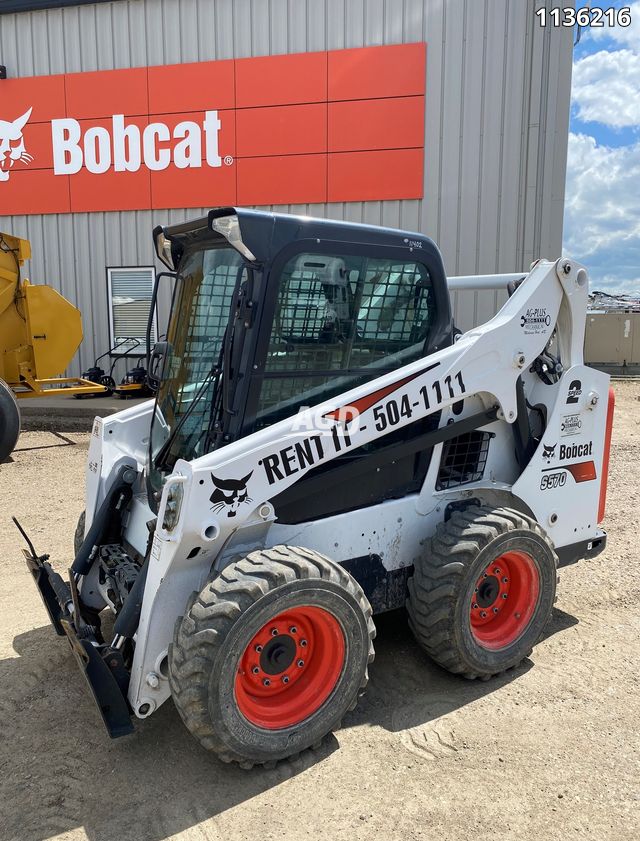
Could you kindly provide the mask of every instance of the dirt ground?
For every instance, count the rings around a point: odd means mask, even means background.
[[[21,540],[8,518],[14,513],[28,529],[39,552],[48,551],[60,571],[69,564],[75,523],[83,505],[83,473],[89,435],[79,433],[26,432],[22,436],[12,460],[0,466],[0,485],[4,509],[0,545],[0,840],[76,839],[138,841],[229,839],[439,839],[610,839],[636,841],[640,836],[640,614],[640,541],[638,535],[640,451],[640,382],[616,382],[618,404],[614,432],[606,527],[610,534],[606,554],[562,571],[557,607],[547,636],[526,663],[507,676],[485,683],[463,681],[434,667],[413,641],[401,612],[380,619],[370,686],[359,706],[321,750],[272,770],[245,771],[219,763],[191,739],[170,702],[123,740],[109,741],[66,643],[54,634],[21,556]]]

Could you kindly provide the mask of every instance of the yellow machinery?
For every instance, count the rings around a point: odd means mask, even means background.
[[[84,379],[56,376],[64,371],[73,357],[83,337],[80,311],[55,290],[48,285],[34,285],[20,276],[20,268],[31,255],[30,242],[0,232],[0,463],[13,450],[20,430],[20,415],[16,399],[57,395],[72,395],[106,390]]]

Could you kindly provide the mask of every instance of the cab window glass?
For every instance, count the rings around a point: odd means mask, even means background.
[[[435,304],[428,269],[420,262],[341,255],[321,255],[308,253],[295,256],[286,264],[279,279],[278,292],[257,414],[257,426],[262,427],[294,413],[300,406],[315,405],[339,393],[421,357],[435,317]]]

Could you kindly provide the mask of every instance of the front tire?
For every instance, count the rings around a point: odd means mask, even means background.
[[[441,667],[470,679],[491,677],[517,665],[530,654],[549,621],[555,599],[558,560],[550,540],[535,521],[514,510],[482,506],[454,512],[448,522],[440,524],[408,583],[409,595],[407,605],[410,627],[421,646]]]
[[[74,559],[78,554],[80,549],[84,541],[85,533],[85,529],[86,511],[83,510],[79,517],[74,534]]]
[[[284,759],[319,743],[326,734],[339,727],[344,714],[354,707],[368,680],[367,667],[373,659],[374,628],[370,606],[359,585],[343,568],[316,552],[301,548],[281,546],[254,552],[228,567],[192,599],[184,616],[177,622],[174,640],[169,650],[169,674],[173,700],[186,726],[205,748],[214,752],[224,761],[238,761],[244,768]]]

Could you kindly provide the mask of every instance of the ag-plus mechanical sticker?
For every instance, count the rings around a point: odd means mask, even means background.
[[[0,107],[0,196],[6,214],[34,214],[246,204],[255,205],[423,198],[426,47],[425,43],[379,47],[3,80]]]

